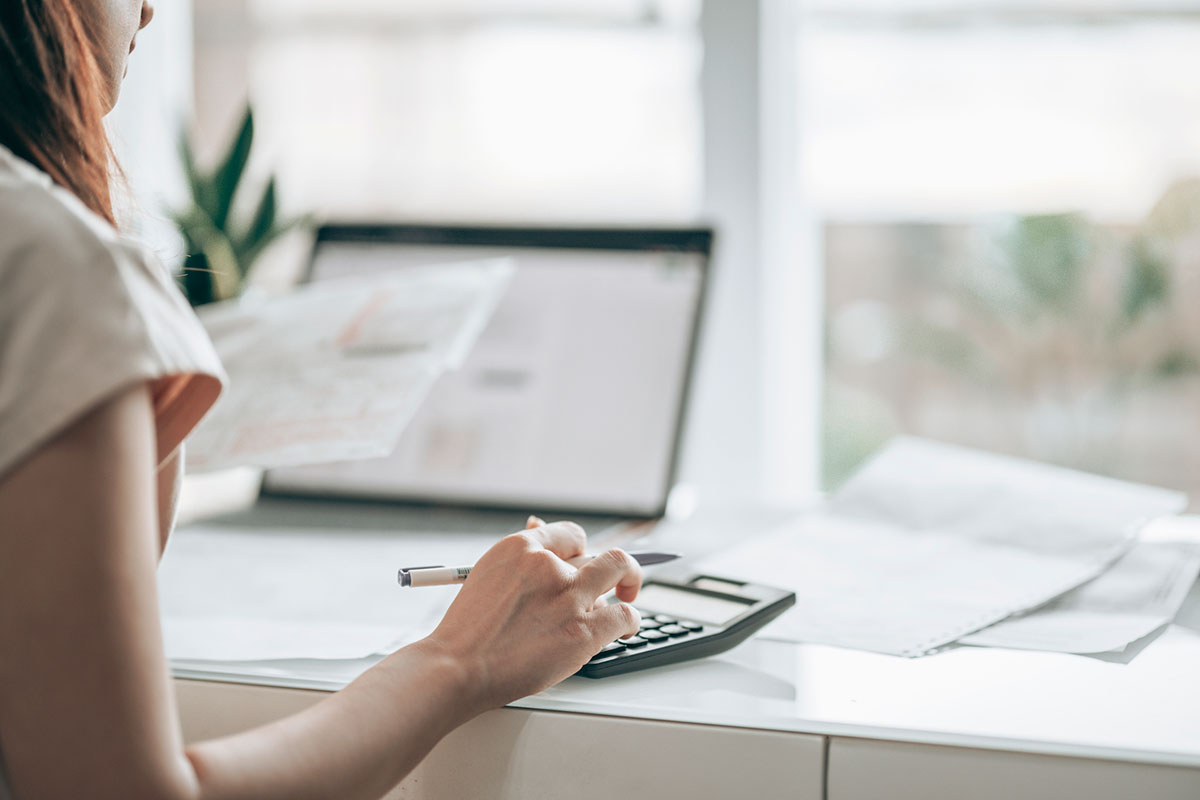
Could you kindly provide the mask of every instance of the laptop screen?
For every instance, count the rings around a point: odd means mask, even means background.
[[[309,278],[314,282],[412,266],[511,256],[516,270],[503,299],[461,370],[443,374],[389,456],[361,461],[276,469],[268,472],[264,489],[274,493],[335,495],[499,508],[651,516],[662,514],[673,479],[711,244],[710,230],[590,230],[385,226],[329,226],[319,233]]]

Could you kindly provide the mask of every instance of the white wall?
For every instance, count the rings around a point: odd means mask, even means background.
[[[119,203],[123,225],[130,234],[150,244],[170,266],[175,267],[181,255],[181,245],[166,214],[167,208],[180,205],[186,198],[185,185],[177,153],[178,130],[192,112],[192,0],[171,0],[156,4],[156,15],[151,25],[139,34],[137,50],[131,55],[128,73],[118,105],[108,118],[114,145],[132,191],[132,203]]]

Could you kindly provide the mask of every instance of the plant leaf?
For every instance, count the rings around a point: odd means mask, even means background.
[[[193,209],[186,214],[177,217],[177,223],[189,244],[189,255],[200,253],[206,258],[212,286],[212,300],[223,300],[237,295],[240,291],[241,281],[237,258],[232,244],[224,233],[215,227],[205,213],[199,209]]]
[[[232,246],[225,234],[214,229],[200,243],[212,271],[216,300],[225,300],[236,296],[240,293],[241,283],[238,262]]]
[[[243,277],[247,274],[254,259],[268,241],[277,237],[283,231],[275,232],[275,226],[278,207],[275,177],[272,177],[264,190],[247,231],[235,244],[239,257],[239,268]]]
[[[297,228],[310,228],[314,220],[310,215],[305,216],[283,222],[277,225],[264,236],[241,253],[240,257],[246,266],[246,273],[262,252],[279,238]]]
[[[216,192],[211,178],[203,174],[196,165],[194,154],[187,132],[186,127],[181,127],[178,143],[178,148],[185,174],[194,204],[205,211],[210,217],[214,211],[216,203]]]
[[[188,301],[194,307],[198,307],[215,301],[212,274],[208,267],[206,257],[201,252],[193,252],[188,254],[182,269],[177,277],[179,285]]]
[[[201,181],[201,177],[195,162],[194,153],[191,146],[186,126],[181,126],[178,141],[178,148],[185,174],[190,187],[195,188]]]
[[[215,206],[211,211],[213,223],[220,230],[226,229],[235,194],[248,162],[253,141],[254,127],[252,109],[247,105],[240,128],[225,157],[218,167],[213,177],[215,192]]]

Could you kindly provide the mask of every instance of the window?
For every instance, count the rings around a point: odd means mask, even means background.
[[[342,217],[575,220],[680,220],[696,214],[700,189],[699,50],[696,2],[506,0],[502,2],[409,0],[246,0],[199,5],[198,101],[228,105],[231,93],[221,64],[243,60],[262,136],[275,168],[285,177],[281,191],[291,207]]]
[[[801,35],[804,184],[824,242],[827,351],[824,425],[826,482],[835,484],[884,439],[897,432],[911,432],[1191,491],[1200,500],[1200,314],[1200,148],[1200,15],[1191,3],[1066,0],[1035,4],[987,0],[816,0],[809,4]]]

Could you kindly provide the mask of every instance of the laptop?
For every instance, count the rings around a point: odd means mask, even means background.
[[[389,456],[365,460],[274,469],[265,474],[260,502],[275,506],[273,517],[312,514],[316,506],[296,500],[320,500],[320,515],[329,515],[330,501],[387,504],[389,524],[413,530],[505,533],[523,528],[528,515],[579,521],[594,536],[625,524],[661,518],[675,480],[709,271],[713,232],[707,228],[583,228],[389,224],[328,224],[318,229],[306,280],[312,283],[409,267],[499,257],[511,257],[516,269],[503,299],[460,370],[443,374]]]

